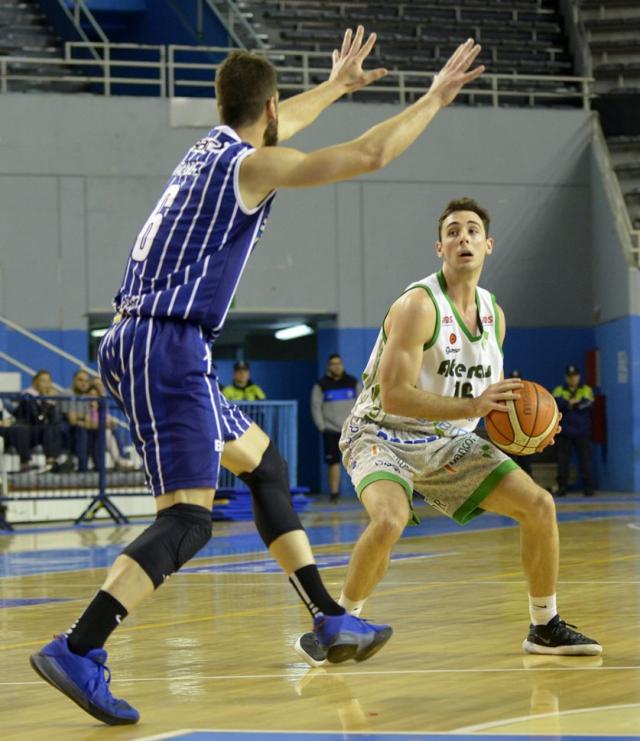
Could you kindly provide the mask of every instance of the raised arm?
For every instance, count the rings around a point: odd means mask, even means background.
[[[391,414],[430,420],[451,420],[484,416],[493,409],[507,411],[501,401],[517,398],[514,392],[522,385],[518,380],[501,381],[490,386],[478,398],[464,398],[446,397],[416,388],[421,366],[424,345],[431,341],[436,327],[436,313],[432,298],[421,288],[416,288],[403,295],[393,306],[385,322],[387,339],[380,363],[380,394],[383,410]]]
[[[280,141],[285,141],[309,125],[329,106],[345,94],[353,92],[379,79],[388,73],[384,68],[365,71],[361,67],[372,50],[376,40],[376,34],[372,33],[363,45],[364,27],[359,25],[354,36],[350,28],[345,32],[341,49],[332,51],[333,66],[329,79],[312,89],[282,101],[278,107],[278,135]]]
[[[240,171],[240,188],[243,200],[248,207],[256,206],[268,193],[279,187],[298,188],[325,184],[348,179],[384,167],[407,149],[425,129],[440,109],[451,103],[463,86],[480,75],[485,70],[482,66],[469,71],[481,48],[470,39],[464,44],[460,45],[444,67],[435,77],[429,91],[417,101],[399,114],[373,127],[356,139],[306,154],[293,149],[278,147],[261,147],[243,161]]]

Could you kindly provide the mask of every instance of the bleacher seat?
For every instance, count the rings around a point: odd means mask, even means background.
[[[349,2],[345,0],[243,0],[239,4],[267,29],[272,47],[321,52],[329,52],[336,46],[345,27],[355,27],[359,22],[379,35],[375,61],[391,69],[411,69],[431,71],[442,64],[457,45],[471,36],[484,45],[481,60],[491,72],[550,75],[572,75],[573,67],[556,2],[549,0],[456,0],[389,0],[385,3]]]

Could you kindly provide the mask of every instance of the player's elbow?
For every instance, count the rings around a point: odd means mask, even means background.
[[[380,393],[380,401],[382,409],[385,414],[399,415],[404,416],[404,412],[405,406],[403,402],[402,395],[395,387],[387,387],[381,384]]]
[[[370,172],[374,172],[383,168],[388,162],[384,145],[377,142],[372,142],[364,139],[359,142],[360,167],[359,168],[363,173]]]

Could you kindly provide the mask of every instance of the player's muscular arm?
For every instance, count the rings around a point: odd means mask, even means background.
[[[499,325],[500,329],[499,334],[499,338],[500,347],[504,346],[503,345],[506,334],[506,321],[504,312],[502,308],[498,305],[496,305],[499,321]]]
[[[470,40],[459,47],[441,71],[436,76],[428,93],[399,114],[373,127],[356,139],[307,154],[291,149],[276,147],[263,147],[243,160],[240,171],[240,189],[243,200],[248,207],[256,206],[272,191],[280,187],[294,188],[315,186],[349,179],[362,174],[380,169],[402,154],[422,133],[440,109],[449,104],[465,84],[479,76],[485,70],[482,66],[468,72],[481,49]]]
[[[493,409],[507,411],[501,401],[517,398],[516,391],[522,384],[516,380],[501,381],[490,386],[477,398],[450,398],[416,388],[421,366],[424,345],[430,341],[436,328],[436,312],[432,299],[423,289],[417,288],[404,294],[393,306],[385,322],[387,338],[380,365],[380,393],[383,410],[391,414],[431,420],[451,420],[484,416]]]
[[[463,418],[471,416],[471,399],[447,398],[416,388],[422,362],[424,345],[430,341],[436,328],[436,311],[432,299],[421,287],[404,293],[393,305],[385,322],[386,342],[380,362],[380,393],[383,410],[387,413],[404,416],[438,420]]]

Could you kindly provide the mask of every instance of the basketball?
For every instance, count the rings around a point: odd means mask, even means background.
[[[558,423],[559,413],[554,397],[545,389],[534,382],[522,381],[523,388],[516,390],[521,399],[505,402],[508,409],[507,413],[492,411],[485,417],[485,424],[490,440],[507,453],[517,455],[531,455],[539,448],[549,443],[555,434]]]

